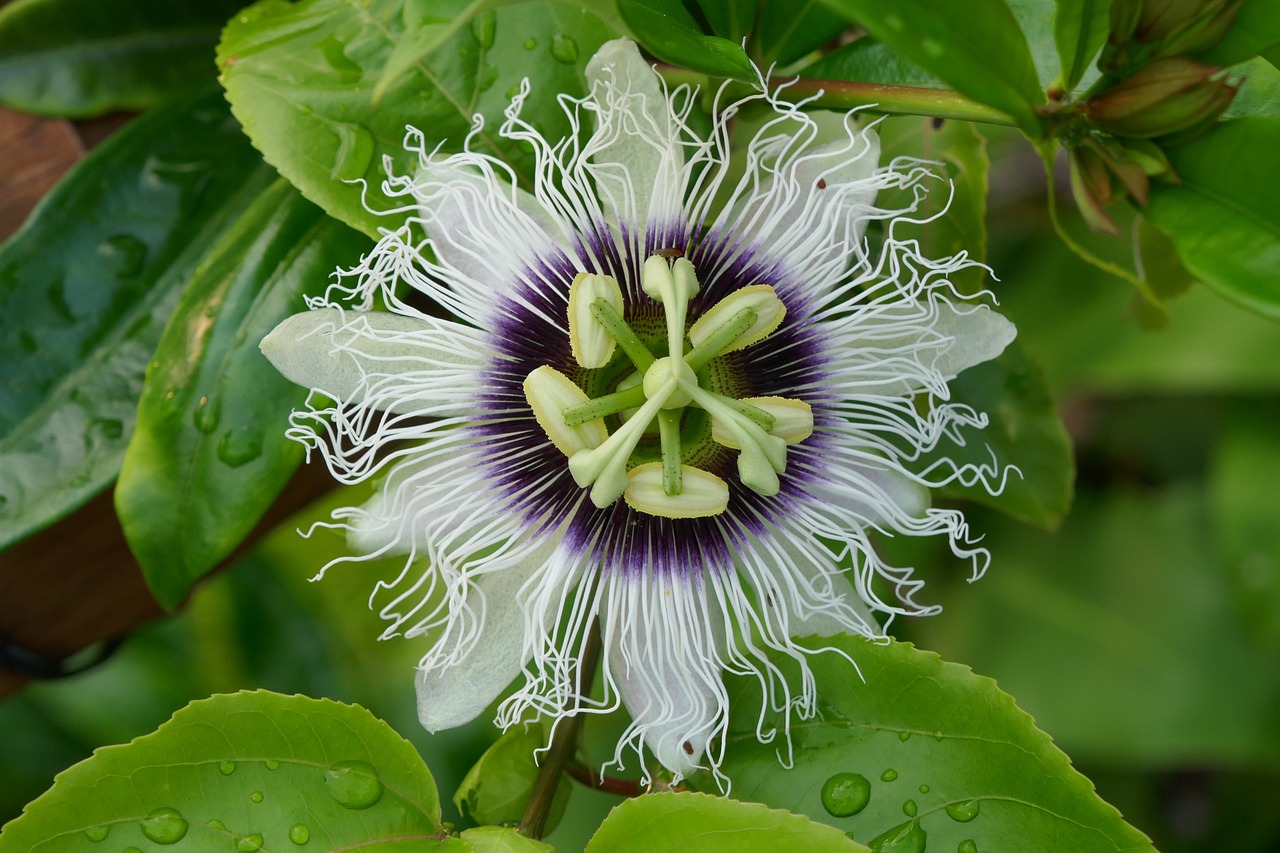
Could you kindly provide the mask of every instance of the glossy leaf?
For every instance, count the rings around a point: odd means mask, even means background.
[[[829,7],[867,28],[871,33],[894,50],[968,96],[1005,112],[1027,133],[1036,139],[1042,135],[1041,123],[1033,108],[1045,100],[1026,40],[1015,18],[1002,0],[976,0],[964,3],[934,3],[927,0],[905,0],[890,4],[874,0],[822,0]]]
[[[0,360],[9,376],[0,393],[0,545],[10,543],[60,518],[114,481],[133,428],[144,368],[183,289],[207,250],[274,177],[243,137],[217,91],[150,112],[129,124],[69,172],[18,234],[0,248]]]
[[[1221,66],[1231,66],[1257,55],[1273,50],[1280,45],[1280,0],[1247,0],[1241,6],[1234,23],[1223,39],[1217,45],[1198,57],[1202,61]]]
[[[1046,89],[1059,78],[1060,64],[1055,38],[1054,22],[1057,0],[1004,0],[1023,33],[1036,71],[1040,89]]]
[[[106,748],[60,775],[51,790],[35,801],[0,834],[0,853],[97,853],[108,839],[112,849],[170,847],[174,850],[255,849],[282,850],[313,846],[321,849],[360,848],[432,850],[444,836],[435,782],[413,747],[363,708],[328,701],[256,691],[218,696],[189,704],[155,732],[124,745]]]
[[[1270,153],[1280,149],[1280,118],[1246,117],[1222,123],[1208,135],[1167,152],[1181,181],[1180,185],[1154,185],[1147,217],[1171,238],[1185,266],[1199,280],[1247,308],[1273,318],[1280,318],[1280,215],[1280,196],[1273,190],[1280,182],[1280,162]]]
[[[1262,57],[1256,57],[1230,69],[1233,76],[1242,75],[1242,81],[1236,96],[1223,114],[1223,118],[1234,118],[1244,116],[1268,116],[1280,119],[1280,69]]]
[[[482,14],[488,9],[501,4],[501,0],[456,0],[452,2],[437,0],[405,0],[402,10],[404,32],[393,50],[374,87],[373,98],[376,103],[387,90],[416,65],[429,61],[433,54],[462,28],[471,25],[477,40],[486,49],[492,46],[492,31],[495,20],[493,14]]]
[[[262,357],[256,345],[279,321],[303,308],[303,293],[318,289],[336,266],[353,263],[368,246],[368,238],[333,221],[280,178],[228,229],[197,270],[156,349],[139,404],[137,429],[127,451],[115,494],[116,508],[129,543],[157,600],[170,609],[180,603],[194,583],[233,550],[254,527],[302,459],[302,447],[285,436],[290,410],[301,405],[307,393],[284,378]]]
[[[761,4],[760,21],[757,28],[762,64],[766,66],[775,62],[785,65],[795,62],[839,36],[848,27],[842,17],[828,9],[818,0],[776,0]]]
[[[459,838],[467,844],[474,853],[552,853],[553,846],[523,835],[516,829],[507,827],[485,826],[462,831]]]
[[[153,106],[167,96],[211,81],[215,73],[214,50],[219,33],[228,18],[244,4],[234,0],[194,3],[175,3],[164,0],[130,0],[126,2],[103,2],[99,0],[17,0],[0,11],[0,104],[38,114],[78,117],[94,115],[117,109],[140,109]]]
[[[492,30],[463,27],[424,62],[418,62],[374,103],[372,91],[403,35],[404,19],[400,0],[305,0],[296,4],[267,0],[247,9],[229,25],[219,46],[218,62],[233,111],[262,155],[307,197],[337,219],[375,236],[379,227],[396,227],[399,217],[371,214],[362,202],[361,179],[368,181],[367,204],[384,210],[398,205],[376,189],[384,176],[382,158],[389,155],[398,174],[408,173],[414,164],[403,148],[406,124],[425,131],[428,150],[444,141],[443,151],[460,151],[476,113],[485,117],[485,123],[472,145],[510,163],[519,175],[530,176],[531,152],[496,135],[506,109],[525,77],[531,82],[523,116],[550,138],[569,133],[569,125],[556,100],[561,94],[583,94],[583,69],[598,45],[612,35],[593,15],[558,3],[527,3],[495,10]],[[453,7],[451,0],[438,0],[442,13]]]
[[[980,466],[998,463],[1002,472],[1015,466],[1021,474],[1007,470],[1003,490],[994,496],[981,486],[969,486],[956,482],[937,490],[939,494],[989,505],[1017,519],[1048,528],[1056,526],[1070,508],[1075,472],[1071,443],[1048,390],[1042,372],[1017,341],[996,359],[967,369],[950,383],[953,401],[963,402],[988,415],[989,423],[983,430],[963,430],[966,443],[962,446],[946,438],[920,462],[922,467],[942,458]]]
[[[1110,8],[1112,0],[1057,0],[1054,21],[1054,37],[1061,68],[1060,78],[1063,90],[1069,92],[1075,88],[1092,64],[1108,35],[1110,28]]]
[[[454,801],[463,817],[481,824],[506,824],[520,821],[534,788],[539,771],[536,754],[547,745],[541,726],[511,728],[491,746],[471,769],[454,795]],[[558,823],[565,810],[571,789],[567,782],[562,782],[558,788],[547,820],[546,832],[551,832]]]
[[[722,770],[730,777],[734,796],[803,814],[834,825],[875,850],[997,850],[1014,838],[1020,849],[1104,853],[1154,850],[1142,834],[1125,824],[1117,811],[1097,797],[1090,782],[1071,767],[1070,761],[995,682],[904,643],[875,644],[860,638],[840,636],[804,641],[811,648],[836,649],[809,658],[821,700],[821,712],[815,719],[789,727],[796,758],[790,770],[779,765],[779,743],[761,744],[757,738],[757,725],[783,727],[781,719],[756,720],[759,684],[749,677],[731,682],[731,733]],[[828,781],[847,773],[870,791],[865,803],[848,803]],[[773,660],[785,670],[788,663],[779,655]],[[903,847],[887,846],[896,837]]]
[[[802,816],[731,799],[696,793],[654,793],[625,801],[613,810],[587,846],[586,853],[662,853],[666,851],[698,850],[702,853],[770,853],[789,848],[854,853],[869,853],[867,848],[850,840],[840,832]]]
[[[917,239],[923,255],[930,258],[949,257],[963,252],[980,264],[986,260],[987,233],[985,220],[989,165],[985,139],[971,123],[910,117],[887,119],[877,125],[882,145],[882,162],[905,156],[931,161],[936,180],[927,185],[930,191],[910,219],[895,223],[893,234],[897,240]],[[972,295],[982,291],[987,274],[983,267],[972,267],[952,275],[950,279],[963,294]],[[908,208],[913,204],[912,194],[903,191],[881,193],[876,202],[885,209]]]
[[[715,35],[739,44],[751,32],[760,5],[757,0],[698,0],[697,5],[709,23]]]
[[[689,69],[715,75],[753,81],[757,73],[740,44],[721,38],[704,34],[692,16],[679,0],[618,0],[617,5],[620,15],[639,43],[661,60]]]
[[[946,85],[937,77],[904,58],[886,45],[871,38],[863,38],[842,46],[822,57],[804,70],[803,75],[808,77],[944,89]]]

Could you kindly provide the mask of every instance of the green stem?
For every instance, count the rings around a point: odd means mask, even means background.
[[[863,82],[799,78],[779,89],[774,88],[788,81],[782,77],[769,80],[769,89],[781,98],[792,102],[817,96],[813,103],[817,107],[848,109],[858,107],[871,107],[877,112],[893,114],[919,115],[1015,127],[1017,123],[1008,115],[996,109],[968,98],[954,91]]]
[[[575,710],[570,716],[563,718],[556,727],[552,742],[545,756],[521,822],[521,832],[530,838],[541,839],[552,804],[562,778],[576,748],[583,717]],[[590,692],[601,654],[601,642],[598,619],[590,626],[586,645],[576,670],[576,694],[582,697]]]

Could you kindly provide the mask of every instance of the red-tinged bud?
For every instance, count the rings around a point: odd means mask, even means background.
[[[1124,159],[1114,158],[1107,158],[1105,162],[1108,169],[1119,181],[1130,196],[1141,205],[1145,207],[1148,203],[1149,179],[1142,167],[1137,163]]]
[[[1172,32],[1163,40],[1159,47],[1159,55],[1170,56],[1181,54],[1196,54],[1207,50],[1215,46],[1223,39],[1234,23],[1236,16],[1243,4],[1243,0],[1209,0],[1197,16]]]
[[[1151,64],[1107,91],[1088,100],[1084,106],[1084,114],[1099,128],[1121,137],[1151,138],[1176,132],[1218,116],[1234,96],[1235,88],[1222,79],[1211,79],[1220,69],[1183,57],[1171,57]]]
[[[1134,51],[1134,36],[1143,10],[1143,0],[1113,0],[1110,11],[1110,27],[1109,34],[1098,61],[1098,65],[1101,70],[1108,73],[1120,72],[1132,64]]]
[[[1159,143],[1165,147],[1177,146],[1200,136],[1216,124],[1239,90],[1239,84],[1229,85],[1224,83],[1217,92],[1213,100],[1201,109],[1199,118],[1187,125],[1162,137]]]
[[[1159,41],[1194,19],[1205,4],[1205,0],[1145,0],[1141,5],[1139,17],[1133,37],[1140,42],[1149,43]],[[1220,0],[1209,0],[1209,4],[1216,4]]]
[[[1130,139],[1124,141],[1122,146],[1118,143],[1113,143],[1120,152],[1117,156],[1138,164],[1149,177],[1158,177],[1174,183],[1179,183],[1180,179],[1174,170],[1171,163],[1161,147],[1148,140]]]
[[[1070,150],[1068,158],[1071,188],[1078,208],[1084,220],[1093,231],[1101,233],[1118,234],[1120,230],[1102,208],[1111,195],[1111,182],[1104,164],[1092,151],[1080,147]]]

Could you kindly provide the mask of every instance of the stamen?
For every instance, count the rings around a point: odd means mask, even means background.
[[[772,422],[769,426],[762,425],[768,432],[781,438],[788,445],[799,443],[812,435],[814,425],[812,411],[809,403],[796,399],[771,396],[725,401],[730,404],[736,404],[769,417]],[[721,445],[735,449],[739,448],[736,438],[722,422],[713,418],[711,438]]]
[[[713,334],[704,340],[685,356],[685,361],[695,372],[713,358],[726,350],[729,345],[755,325],[759,315],[753,308],[748,307],[743,309]]]
[[[565,410],[590,402],[583,391],[571,380],[550,366],[543,365],[530,372],[523,384],[523,390],[538,423],[556,447],[567,456],[571,457],[577,452],[598,447],[607,440],[608,434],[604,422],[598,418],[588,419],[572,424],[566,423],[562,414]]]
[[[679,495],[669,495],[664,488],[664,463],[653,462],[638,466],[628,474],[629,481],[624,496],[629,506],[648,514],[677,519],[715,516],[728,507],[729,491],[726,483],[717,476],[692,466],[682,466],[681,477],[684,486]]]
[[[593,503],[600,508],[606,507],[623,494],[627,485],[626,464],[649,424],[661,409],[667,398],[678,387],[675,379],[669,379],[656,395],[649,398],[638,412],[596,448],[580,450],[568,458],[570,472],[579,486],[593,485],[590,496]]]
[[[731,406],[725,404],[722,398],[695,386],[685,388],[693,401],[723,423],[737,440],[740,450],[737,464],[739,476],[743,483],[758,493],[768,497],[777,494],[781,486],[778,474],[786,470],[786,446],[783,439],[766,433],[758,424]]]
[[[700,317],[689,329],[689,337],[695,348],[699,347],[713,336],[717,336],[722,328],[733,321],[739,312],[747,308],[755,309],[758,318],[752,326],[720,351],[727,352],[743,349],[765,338],[779,327],[786,314],[785,304],[777,297],[774,287],[767,285],[752,285],[735,291],[720,301]]]
[[[615,339],[595,315],[593,308],[595,301],[604,301],[620,314],[624,306],[623,296],[616,280],[612,276],[582,272],[577,275],[570,286],[569,297],[568,318],[571,352],[578,364],[585,368],[597,368],[605,366],[612,356],[615,348]]]
[[[635,334],[618,310],[603,298],[591,303],[591,312],[598,322],[603,325],[638,370],[645,372],[654,361],[654,356]]]

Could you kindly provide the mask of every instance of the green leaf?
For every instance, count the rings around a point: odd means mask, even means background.
[[[785,65],[795,62],[834,39],[848,26],[843,19],[823,6],[819,0],[776,0],[761,4],[760,20],[757,31],[763,67],[775,62]]]
[[[562,94],[582,95],[584,66],[601,42],[611,36],[598,19],[583,11],[556,3],[527,3],[494,11],[493,30],[464,27],[426,60],[418,62],[374,104],[372,91],[403,35],[404,22],[400,0],[305,0],[296,4],[267,0],[247,9],[228,26],[219,45],[218,62],[233,111],[262,155],[307,197],[336,218],[371,235],[399,223],[399,217],[374,215],[363,205],[360,179],[368,181],[368,203],[379,210],[400,206],[380,193],[384,157],[391,157],[396,173],[408,174],[417,164],[403,149],[406,124],[425,131],[428,150],[443,141],[442,151],[460,151],[477,113],[486,119],[472,145],[509,163],[524,178],[531,176],[532,152],[496,134],[506,108],[526,77],[531,87],[522,115],[550,139],[567,135],[571,128],[556,99]],[[438,9],[448,11],[454,0],[439,0]]]
[[[1223,118],[1234,118],[1242,116],[1267,116],[1280,119],[1280,69],[1262,57],[1256,57],[1230,69],[1232,75],[1242,75],[1243,79],[1237,94],[1223,114]]]
[[[758,0],[697,0],[697,5],[710,25],[715,35],[735,43],[740,43],[752,31],[759,5]]]
[[[1210,64],[1222,66],[1231,66],[1280,46],[1280,0],[1247,0],[1241,6],[1234,23],[1222,41],[1198,58]]]
[[[1000,495],[992,495],[983,487],[953,483],[937,490],[939,494],[989,505],[1017,519],[1048,528],[1056,526],[1066,514],[1071,503],[1075,470],[1071,443],[1048,390],[1043,373],[1017,341],[998,358],[967,369],[950,383],[953,401],[968,404],[989,417],[988,426],[982,430],[964,429],[964,446],[946,438],[920,460],[922,468],[941,459],[990,467],[993,457],[1003,469],[1015,465],[1022,474],[1009,472]]]
[[[970,122],[938,121],[926,118],[888,118],[876,126],[882,142],[882,163],[899,156],[906,156],[940,163],[932,169],[939,180],[910,219],[895,223],[894,235],[897,240],[917,239],[923,256],[936,259],[965,252],[979,263],[986,261],[987,233],[985,221],[989,163],[985,139]],[[952,275],[949,280],[966,296],[981,292],[987,273],[983,267],[973,267]],[[885,209],[909,208],[915,199],[909,191],[882,192],[877,201]]]
[[[1055,41],[1054,22],[1057,0],[1004,0],[1023,33],[1037,74],[1039,88],[1046,89],[1059,77],[1060,62]]]
[[[927,0],[901,0],[893,4],[876,0],[822,0],[827,6],[860,24],[901,55],[973,99],[1005,112],[1029,135],[1039,139],[1044,132],[1034,108],[1044,100],[1033,61],[1019,24],[1002,0],[975,0],[963,3],[938,3]]]
[[[1181,181],[1179,185],[1153,185],[1148,218],[1171,238],[1185,266],[1198,279],[1244,307],[1273,318],[1280,318],[1280,211],[1280,195],[1273,190],[1280,182],[1280,162],[1271,153],[1280,150],[1280,118],[1246,117],[1222,123],[1206,136],[1168,151],[1169,157]]]
[[[696,850],[702,853],[774,853],[789,848],[854,853],[871,851],[830,827],[784,811],[772,810],[760,805],[697,793],[654,793],[625,801],[613,810],[587,846],[586,853],[659,853],[663,851]]]
[[[812,649],[830,649],[809,659],[821,701],[821,713],[813,720],[791,723],[790,736],[796,751],[794,766],[787,770],[779,765],[779,743],[759,743],[757,728],[787,725],[779,716],[758,720],[759,686],[754,678],[736,678],[731,685],[731,732],[722,769],[730,778],[734,795],[803,814],[830,823],[877,850],[999,850],[1015,839],[1018,849],[1105,853],[1154,850],[1142,834],[1125,824],[1118,812],[1097,797],[1090,782],[1071,767],[1070,761],[995,682],[904,643],[875,644],[860,638],[841,636],[803,641]],[[846,796],[850,787],[870,793],[867,799]],[[790,662],[776,654],[773,662],[786,671]],[[892,838],[900,838],[901,847],[887,846]]]
[[[751,81],[756,80],[756,71],[740,44],[723,38],[705,35],[680,0],[617,0],[618,10],[624,22],[644,47],[661,60],[699,72]]]
[[[373,99],[376,104],[392,85],[419,63],[428,61],[437,49],[455,35],[463,27],[471,24],[478,43],[487,50],[493,46],[495,17],[491,14],[481,14],[486,10],[511,0],[455,0],[405,0],[402,11],[404,30],[402,37],[393,50],[373,90]]]
[[[216,91],[156,110],[131,122],[68,173],[18,233],[0,248],[0,361],[8,375],[0,399],[0,547],[59,519],[114,480],[132,431],[145,368],[168,317],[195,269],[226,227],[266,188],[274,176],[244,139]]]
[[[1112,0],[1057,0],[1054,21],[1054,37],[1061,68],[1060,80],[1063,89],[1067,92],[1074,90],[1092,64],[1110,31],[1110,8]]]
[[[58,776],[53,787],[0,833],[0,853],[98,853],[106,839],[116,851],[132,845],[144,850],[291,850],[307,844],[323,849],[432,850],[444,835],[436,784],[413,747],[362,707],[258,691],[219,696],[189,704],[155,732],[125,745],[108,747]]]
[[[539,726],[519,727],[510,729],[491,746],[471,769],[454,795],[454,803],[465,818],[480,824],[502,824],[520,821],[534,788],[539,771],[535,753],[546,746],[545,734]],[[546,832],[552,831],[563,815],[572,787],[563,780],[557,790],[547,821]]]
[[[0,11],[0,104],[36,114],[82,117],[119,109],[145,109],[172,94],[211,81],[215,73],[214,48],[223,23],[244,4],[237,0],[191,3],[144,0],[105,3],[101,0],[17,0]]]
[[[903,57],[888,46],[871,38],[863,38],[838,48],[804,69],[803,75],[807,77],[932,88],[947,88],[941,80]]]
[[[281,319],[303,308],[302,294],[322,283],[337,265],[353,263],[368,246],[368,239],[331,219],[299,195],[287,182],[278,178],[222,236],[194,274],[163,335],[150,365],[138,410],[138,422],[125,457],[114,499],[127,539],[157,600],[166,607],[177,607],[195,582],[235,549],[266,511],[302,459],[302,447],[284,436],[290,410],[301,405],[307,393],[282,377],[261,355],[256,345]]]
[[[461,839],[470,845],[470,849],[476,853],[552,853],[553,846],[521,834],[515,829],[506,827],[484,826],[461,831]]]

